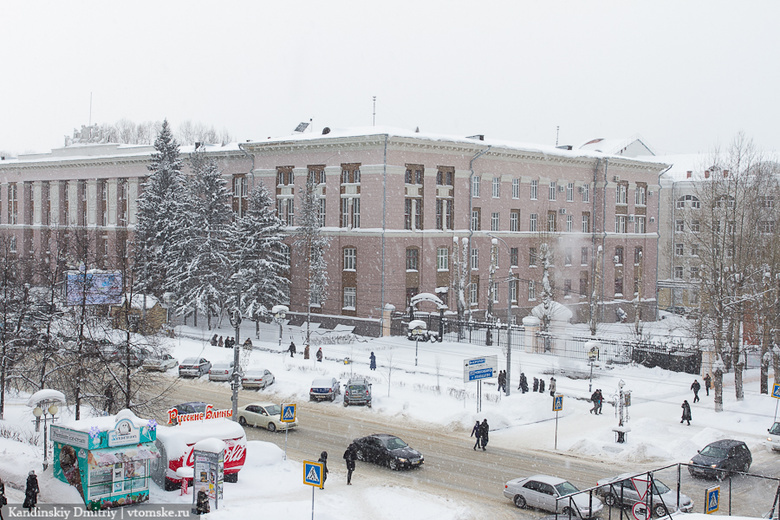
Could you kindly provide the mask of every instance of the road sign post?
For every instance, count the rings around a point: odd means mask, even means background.
[[[324,472],[323,463],[304,460],[303,463],[303,484],[312,486],[312,520],[314,520],[314,488],[316,487],[323,488],[324,480],[323,482]]]
[[[477,412],[481,412],[481,380],[489,378],[497,377],[497,370],[498,364],[497,355],[493,355],[476,358],[464,359],[464,382],[477,381]]]
[[[780,384],[776,383],[773,386],[772,393],[772,397],[779,400],[776,403],[776,407],[775,411],[774,422],[777,422],[777,418],[778,404],[780,404]]]
[[[281,406],[282,410],[280,421],[284,423],[292,423],[296,421],[297,408],[297,404],[284,404],[284,402]],[[289,427],[285,429],[285,443],[284,458],[286,461],[287,442]]]
[[[556,414],[555,425],[555,445],[554,449],[558,450],[557,449],[558,427],[558,421],[559,413],[563,408],[563,394],[555,394],[553,401],[553,410]]]
[[[705,489],[705,500],[704,504],[705,510],[705,514],[710,514],[716,512],[719,508],[720,486],[716,486],[714,487]]]

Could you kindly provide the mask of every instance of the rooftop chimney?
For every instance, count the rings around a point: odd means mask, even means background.
[[[687,171],[686,174],[686,178],[690,179],[692,176],[692,171]]]
[[[710,177],[710,172],[709,170],[705,170],[704,174],[705,178],[705,179]]]
[[[726,177],[728,177],[729,171],[724,169],[723,172],[724,179]]]

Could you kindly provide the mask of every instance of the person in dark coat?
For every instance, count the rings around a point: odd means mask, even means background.
[[[687,421],[687,425],[691,425],[690,421],[692,420],[691,409],[689,404],[687,400],[684,400],[681,406],[683,411],[682,412],[682,417],[680,423]]]
[[[519,383],[518,390],[522,390],[522,393],[527,393],[529,388],[528,387],[528,382],[526,377],[525,374],[521,372],[519,379]]]
[[[205,490],[202,489],[197,492],[196,507],[196,514],[200,515],[205,514],[210,512],[210,504],[208,495]]]
[[[291,341],[288,350],[290,354],[290,357],[294,357],[294,355],[296,352],[296,347],[294,343],[294,342]]]
[[[219,347],[223,347],[224,345],[223,337],[221,336],[219,336],[218,343],[217,343]]]
[[[323,357],[323,353],[321,347],[320,347],[317,352],[316,354],[316,358],[318,362],[322,362]]]
[[[694,397],[693,402],[695,403],[699,401],[700,399],[698,395],[699,389],[700,391],[701,386],[697,379],[695,379],[690,388],[694,393]]]
[[[0,477],[0,520],[3,520],[2,511],[2,507],[6,505],[7,505],[7,499],[5,495],[5,487],[4,483]]]
[[[327,451],[322,451],[320,457],[317,461],[323,464],[322,477],[321,475],[323,487],[328,475],[327,458],[328,456]]]
[[[489,426],[487,420],[485,418],[480,426],[480,437],[482,450],[485,451],[488,443],[489,437]]]
[[[232,349],[234,347],[235,343],[235,339],[233,337],[229,337],[225,339],[224,346],[226,348]]]
[[[532,391],[534,392],[538,392],[539,382],[539,381],[535,376],[533,379],[533,384]]]
[[[476,422],[472,430],[470,437],[475,437],[476,439],[475,446],[474,444],[473,450],[475,450],[480,446],[481,426],[480,422],[477,419]]]
[[[31,470],[28,475],[26,483],[25,496],[23,504],[23,508],[27,508],[29,512],[37,505],[39,490],[38,480],[34,470]]]
[[[599,391],[597,388],[597,390],[593,392],[590,398],[591,402],[593,403],[593,407],[590,409],[590,413],[593,414],[598,414],[599,406]]]
[[[604,398],[601,389],[597,389],[596,391],[597,397],[597,402],[596,400],[597,407],[595,413],[595,414],[599,415],[602,414],[602,410]]]
[[[218,338],[217,334],[213,334],[215,335],[211,338],[210,343],[213,346],[217,346],[218,342]]]
[[[351,485],[351,478],[352,474],[355,469],[357,456],[356,451],[354,444],[350,444],[344,453],[343,457],[346,462],[347,474],[347,485]]]
[[[556,392],[556,379],[553,377],[551,377],[549,387],[549,391],[550,395],[554,397]]]
[[[376,357],[373,351],[372,351],[370,355],[370,370],[376,370]]]
[[[252,340],[251,339],[247,337],[244,342],[243,345],[244,348],[252,348],[253,346]]]
[[[711,387],[711,377],[709,373],[708,373],[703,377],[705,385],[706,395],[709,396],[709,391]]]
[[[539,391],[540,393],[544,393],[545,389],[545,383],[544,379],[540,379],[539,382]]]

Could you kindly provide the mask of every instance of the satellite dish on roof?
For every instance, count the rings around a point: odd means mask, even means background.
[[[322,135],[325,135],[330,133],[331,129],[328,127],[324,127],[322,131]]]

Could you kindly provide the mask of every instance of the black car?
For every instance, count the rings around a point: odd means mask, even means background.
[[[734,472],[740,472],[747,473],[752,463],[752,454],[744,442],[731,439],[725,439],[711,443],[701,450],[692,458],[688,467],[689,473],[693,476],[722,479]]]
[[[396,436],[385,434],[374,434],[353,440],[356,450],[356,455],[358,460],[376,463],[382,465],[387,465],[390,469],[395,470],[402,468],[409,468],[418,467],[422,465],[424,461],[423,455],[410,447],[402,440]]]

